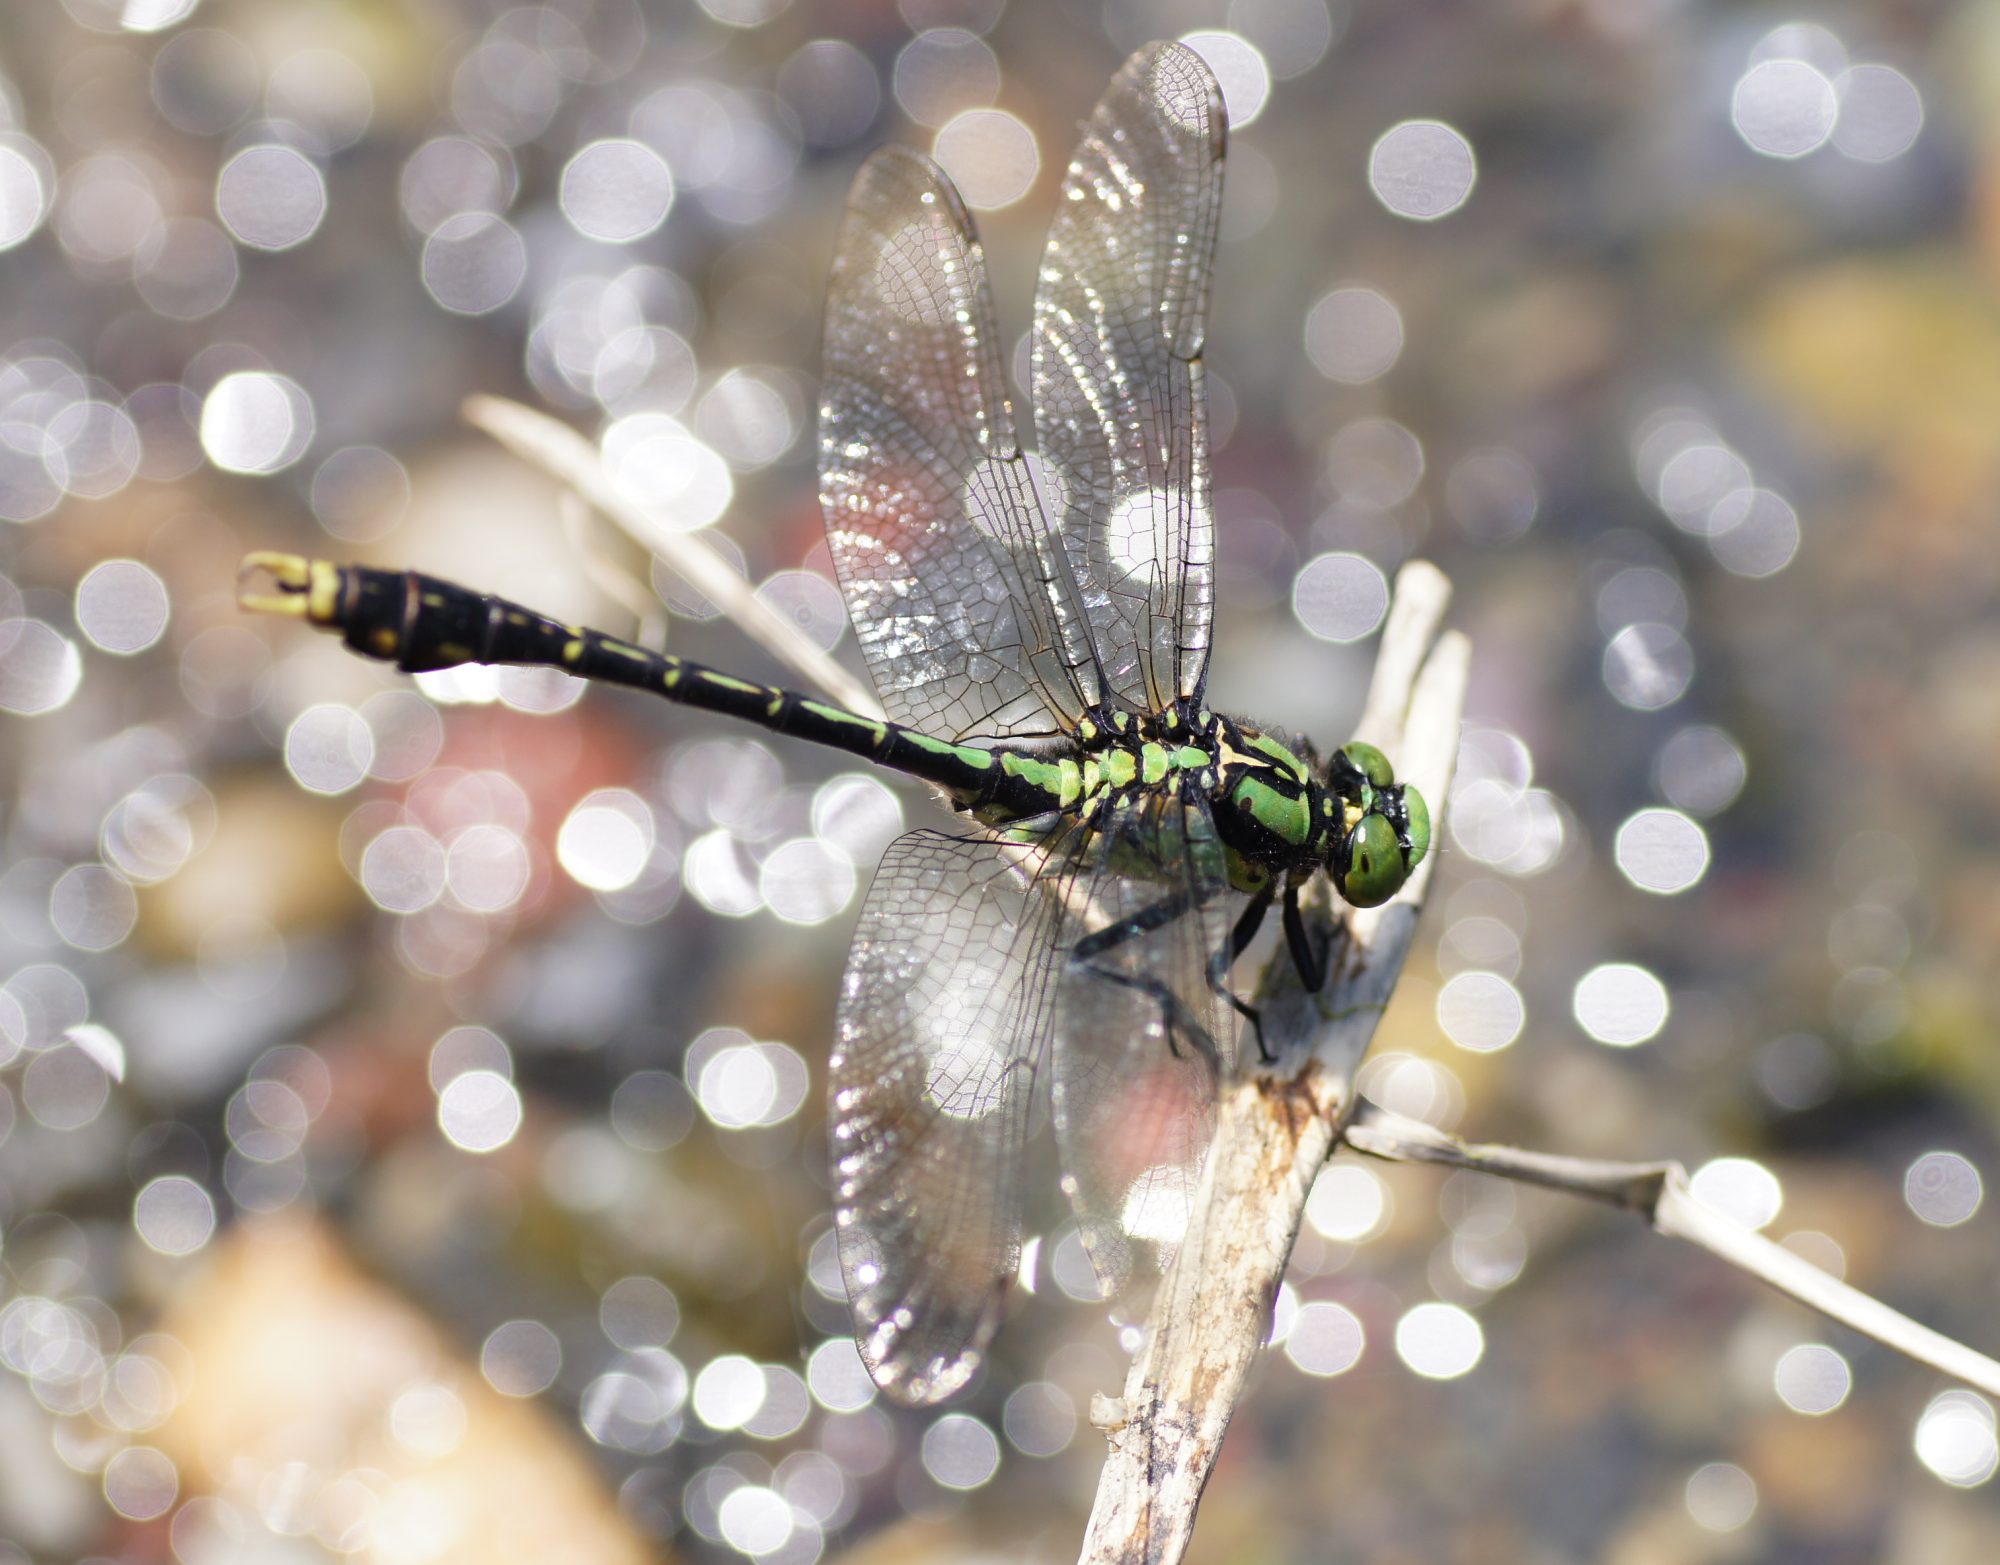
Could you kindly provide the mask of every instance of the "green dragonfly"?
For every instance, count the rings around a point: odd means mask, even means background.
[[[1204,704],[1215,560],[1201,358],[1226,126],[1217,84],[1196,54],[1170,42],[1142,49],[1124,65],[1083,129],[1042,259],[1032,333],[1035,455],[1018,441],[979,243],[961,196],[933,161],[903,147],[877,150],[858,173],[839,237],[826,311],[819,463],[825,526],[845,601],[887,720],[739,678],[421,575],[259,553],[245,561],[245,607],[297,616],[408,672],[472,662],[551,665],[830,746],[935,785],[963,818],[956,830],[915,829],[889,846],[863,904],[843,982],[829,1072],[838,1249],[862,1355],[879,1385],[909,1403],[948,1397],[977,1371],[1021,1256],[1024,1149],[1044,1082],[1066,1193],[1107,1293],[1126,1282],[1142,1242],[1169,1245],[1185,1224],[1222,1081],[1256,1012],[1230,988],[1230,970],[1276,905],[1291,959],[1310,988],[1327,975],[1298,898],[1321,871],[1349,903],[1371,907],[1393,897],[1430,845],[1429,809],[1373,746],[1350,742],[1327,760]]]

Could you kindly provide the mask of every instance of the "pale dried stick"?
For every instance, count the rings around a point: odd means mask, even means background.
[[[563,481],[648,551],[655,553],[762,646],[816,688],[860,716],[880,717],[883,711],[873,692],[754,592],[745,580],[698,533],[675,529],[659,511],[622,489],[605,469],[598,448],[566,424],[511,400],[480,394],[467,399],[460,410],[465,419],[516,454]]]
[[[1564,1157],[1498,1145],[1469,1143],[1433,1127],[1363,1102],[1343,1138],[1356,1151],[1393,1161],[1426,1162],[1487,1173],[1594,1199],[1637,1213],[1657,1231],[1694,1244],[1859,1333],[1988,1394],[2000,1398],[2000,1363],[1915,1321],[1817,1267],[1790,1250],[1701,1203],[1691,1193],[1684,1167],[1677,1162],[1626,1163]]]
[[[862,716],[881,717],[884,711],[876,695],[766,604],[699,534],[672,531],[656,514],[621,491],[604,470],[598,450],[566,424],[510,400],[480,394],[465,401],[462,416],[512,451],[562,480],[642,546],[660,555],[748,636],[839,703]],[[1085,894],[1074,882],[1050,880],[1039,884],[1044,894],[1060,896],[1075,917],[1093,923]],[[1039,862],[1040,847],[1026,844],[1017,851],[1023,866]]]
[[[1353,1109],[1352,1071],[1368,1045],[1408,952],[1430,867],[1427,861],[1393,901],[1379,909],[1343,915],[1333,974],[1319,994],[1307,994],[1283,953],[1268,964],[1258,1000],[1275,1065],[1243,1068],[1225,1087],[1190,1224],[1152,1302],[1145,1335],[1120,1399],[1098,1398],[1091,1412],[1110,1445],[1080,1558],[1089,1562],[1178,1560],[1185,1550],[1201,1495],[1251,1365],[1268,1331],[1271,1307],[1300,1225],[1307,1193]],[[1451,589],[1444,575],[1425,563],[1400,572],[1359,735],[1383,746],[1441,819],[1456,747],[1470,652],[1463,636],[1438,634]]]
[[[604,549],[591,507],[574,488],[564,488],[558,495],[558,520],[587,581],[600,593],[630,614],[635,628],[630,639],[644,647],[664,647],[665,608],[650,585]]]

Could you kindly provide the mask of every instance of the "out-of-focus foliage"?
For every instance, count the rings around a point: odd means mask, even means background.
[[[847,921],[884,841],[933,808],[914,791],[689,714],[548,679],[468,670],[409,683],[231,601],[238,555],[278,547],[420,566],[767,677],[769,658],[457,419],[468,393],[511,394],[570,419],[681,526],[705,529],[779,607],[847,656],[811,474],[819,300],[845,185],[866,149],[893,138],[936,150],[980,209],[1003,318],[1023,329],[1037,246],[1076,124],[1129,48],[1194,33],[1236,119],[1209,351],[1221,571],[1213,704],[1336,742],[1354,717],[1388,571],[1419,552],[1452,573],[1478,662],[1428,928],[1366,1081],[1381,1099],[1477,1135],[1588,1155],[1684,1157],[1709,1195],[1900,1306],[1991,1351],[2000,942],[2000,518],[2000,26],[1990,8],[1353,5],[1316,0],[766,1],[49,0],[0,8],[0,1559],[384,1561],[1049,1557],[1074,1549],[1098,1460],[1083,1410],[1121,1379],[1121,1343],[1051,1191],[1023,1302],[964,1401],[918,1417],[875,1401],[849,1342],[828,1227],[819,1088]],[[1960,1560],[2000,1555],[1993,1409],[1696,1259],[1553,1196],[1340,1160],[1327,1172],[1196,1540],[1199,1557],[1457,1561]]]

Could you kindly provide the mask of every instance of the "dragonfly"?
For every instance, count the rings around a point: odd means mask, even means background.
[[[1196,53],[1165,42],[1130,57],[1082,129],[1042,257],[1032,328],[1033,453],[1016,429],[980,244],[964,200],[934,161],[899,145],[876,150],[858,171],[836,245],[825,325],[818,471],[826,534],[850,619],[885,715],[870,717],[559,620],[430,576],[267,552],[246,558],[242,603],[337,633],[353,651],[415,673],[471,662],[554,666],[856,755],[934,786],[958,816],[951,829],[917,828],[890,844],[862,904],[839,996],[828,1076],[837,1247],[861,1355],[878,1385],[904,1403],[937,1402],[978,1372],[1021,1261],[1030,1127],[1052,1121],[1063,1188],[1107,1296],[1126,1285],[1148,1244],[1164,1250],[1185,1226],[1218,1100],[1247,1032],[1268,1060],[1257,1011],[1231,988],[1231,969],[1277,908],[1289,958],[1314,990],[1329,968],[1299,899],[1321,875],[1346,902],[1366,908],[1392,898],[1430,847],[1430,810],[1376,747],[1355,741],[1320,761],[1311,747],[1209,709],[1204,695],[1214,604],[1214,545],[1202,356],[1227,125],[1217,84]]]

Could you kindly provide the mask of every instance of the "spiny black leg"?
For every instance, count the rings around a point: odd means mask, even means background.
[[[1117,970],[1087,963],[1086,968],[1092,975],[1149,996],[1160,1004],[1162,1025],[1167,1037],[1170,1053],[1177,1059],[1183,1056],[1176,1034],[1181,1035],[1214,1076],[1219,1074],[1221,1061],[1214,1039],[1167,986],[1154,979],[1122,973]]]
[[[1191,905],[1189,895],[1184,891],[1169,896],[1126,918],[1106,926],[1077,941],[1072,951],[1073,959],[1086,963],[1142,934],[1165,926],[1185,914]]]
[[[1217,1068],[1220,1056],[1212,1037],[1164,984],[1098,965],[1093,959],[1143,934],[1164,927],[1190,912],[1196,902],[1185,890],[1169,896],[1076,942],[1071,957],[1097,976],[1150,995],[1161,1002],[1163,1024],[1173,1056],[1181,1057],[1176,1032],[1182,1033],[1211,1069]],[[1228,985],[1229,971],[1258,934],[1275,892],[1275,884],[1258,893],[1239,916],[1226,945],[1210,956],[1206,975],[1210,988],[1251,1024],[1262,1061],[1268,1065],[1276,1059],[1265,1042],[1260,1011],[1240,998]]]
[[[1330,946],[1315,953],[1309,932],[1306,928],[1295,887],[1288,887],[1284,897],[1283,924],[1291,957],[1308,993],[1318,993],[1327,980],[1331,953]]]
[[[1265,1042],[1260,1011],[1243,1000],[1229,987],[1228,979],[1235,962],[1254,940],[1268,911],[1275,887],[1267,885],[1245,908],[1233,928],[1227,944],[1212,955],[1208,964],[1207,976],[1210,987],[1251,1024],[1262,1061],[1268,1065],[1276,1059]]]
[[[1146,933],[1163,927],[1186,914],[1192,904],[1186,891],[1172,894],[1124,919],[1108,925],[1077,941],[1071,952],[1072,959],[1098,977],[1151,996],[1161,1003],[1163,1024],[1170,1051],[1177,1059],[1182,1054],[1176,1034],[1184,1031],[1195,1050],[1214,1067],[1217,1054],[1212,1037],[1191,1018],[1171,991],[1157,981],[1123,973],[1099,963],[1094,959]]]

